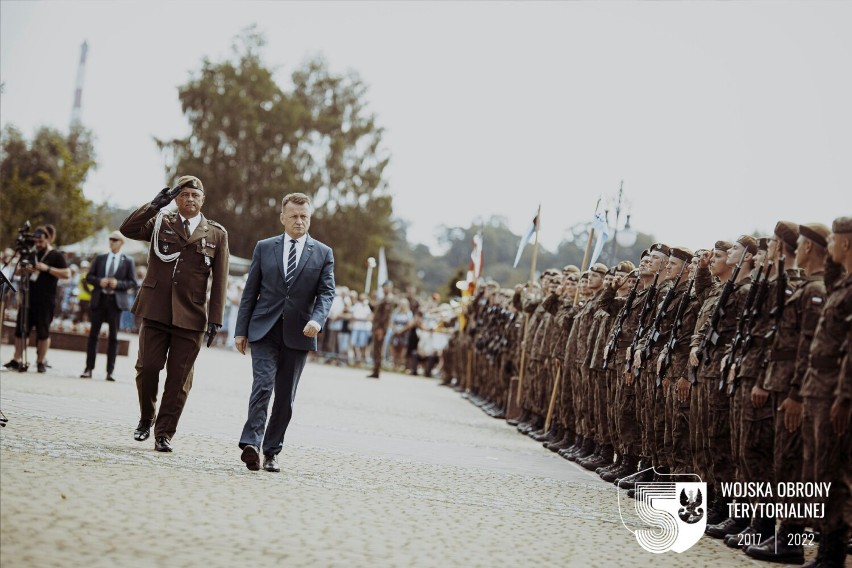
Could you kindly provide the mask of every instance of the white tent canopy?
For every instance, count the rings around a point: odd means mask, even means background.
[[[63,252],[75,254],[83,258],[90,259],[96,255],[109,251],[109,236],[111,230],[104,228],[87,238],[76,243],[59,247]],[[139,262],[147,258],[149,242],[126,239],[121,252],[134,257]],[[248,271],[251,260],[230,255],[229,260],[230,274],[241,275]]]

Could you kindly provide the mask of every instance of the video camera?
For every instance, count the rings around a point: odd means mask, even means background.
[[[20,257],[19,266],[28,266],[35,265],[37,261],[35,242],[35,235],[30,230],[32,227],[28,219],[18,230],[18,235],[14,244],[14,249]]]

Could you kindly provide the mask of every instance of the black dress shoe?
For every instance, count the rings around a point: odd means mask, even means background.
[[[165,436],[157,436],[155,439],[155,450],[159,452],[173,452],[172,447],[169,439]]]
[[[113,377],[111,373],[108,373],[106,377],[106,381],[115,382],[115,378]]]
[[[37,362],[37,372],[40,373],[46,373],[46,368],[45,363],[41,362]]]
[[[87,368],[81,373],[80,378],[86,378],[91,379],[93,375],[92,374],[92,369]]]
[[[246,465],[247,468],[252,471],[258,471],[260,468],[260,455],[257,447],[253,445],[246,445],[243,449],[241,459]]]
[[[368,378],[379,379],[379,375],[375,373],[372,373],[366,376]]]
[[[4,365],[5,368],[13,370],[17,370],[21,365],[21,364],[18,360],[12,359]]]
[[[264,455],[263,470],[270,472],[280,472],[280,468],[276,456],[272,455]]]
[[[154,420],[150,419],[140,419],[140,420],[134,433],[134,439],[137,441],[143,441],[148,439],[150,435],[150,429],[153,424]]]

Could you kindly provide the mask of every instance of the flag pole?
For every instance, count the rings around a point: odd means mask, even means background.
[[[524,376],[526,347],[525,349],[529,325],[530,316],[525,314],[521,345],[520,369],[516,397],[516,401],[519,406],[521,402],[521,394]],[[531,289],[534,282],[539,237],[541,208],[541,204],[539,204],[535,220],[535,236],[533,253],[529,279],[529,285]]]
[[[590,227],[583,260],[581,264],[580,274],[584,273],[588,268],[587,264],[589,260],[591,246],[595,233],[594,226]],[[580,287],[578,284],[573,304],[576,306],[579,300],[579,293]],[[595,214],[596,216],[600,203],[601,199],[599,196],[595,210]]]

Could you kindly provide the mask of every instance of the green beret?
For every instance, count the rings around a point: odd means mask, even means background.
[[[832,233],[852,233],[852,217],[839,217],[834,220],[832,226]]]
[[[198,177],[188,175],[184,175],[179,178],[176,184],[181,187],[190,187],[198,190],[204,192],[203,184]]]
[[[736,241],[743,246],[750,254],[755,254],[757,251],[757,242],[755,238],[749,235],[741,235]]]
[[[827,247],[827,239],[831,231],[826,225],[819,223],[811,223],[798,226],[800,235],[810,240],[824,248]]]
[[[674,257],[685,262],[690,262],[695,254],[691,250],[685,247],[670,247],[670,256]]]
[[[795,250],[797,246],[798,235],[798,225],[790,221],[783,221],[778,221],[775,227],[774,234],[790,247]]]
[[[662,243],[657,243],[652,245],[650,249],[651,253],[655,252],[659,252],[666,256],[670,256],[670,248],[666,245]]]
[[[606,265],[602,263],[596,263],[590,267],[589,270],[604,275],[606,274],[608,269]]]

